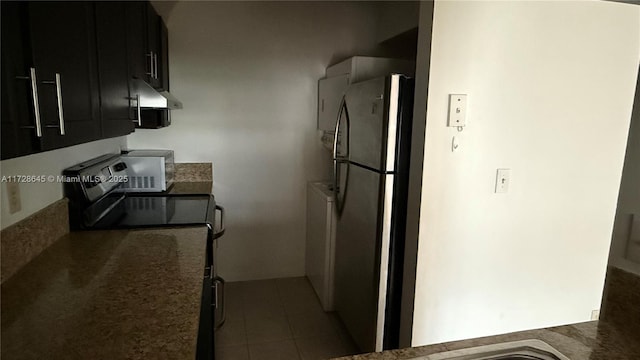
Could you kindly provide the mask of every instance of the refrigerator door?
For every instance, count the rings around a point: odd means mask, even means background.
[[[396,141],[398,129],[398,122],[401,75],[391,75],[391,76],[379,78],[351,85],[345,95],[345,106],[348,111],[348,145],[349,152],[348,157],[349,161],[378,171],[395,171]]]
[[[382,351],[383,332],[385,309],[390,231],[391,202],[394,176],[382,174],[350,163],[348,169],[349,176],[346,184],[342,211],[338,220],[336,238],[335,269],[335,303],[337,312],[360,349],[365,352]]]

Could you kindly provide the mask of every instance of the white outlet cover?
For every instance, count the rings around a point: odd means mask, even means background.
[[[467,94],[449,94],[449,102],[448,125],[446,126],[453,127],[464,127],[466,124],[467,100]]]

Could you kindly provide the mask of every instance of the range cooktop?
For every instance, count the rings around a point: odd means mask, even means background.
[[[187,195],[176,194],[172,195],[159,195],[147,196],[141,195],[111,196],[102,200],[99,208],[91,210],[104,214],[100,218],[91,228],[98,229],[132,228],[169,226],[208,225],[213,226],[214,222],[215,201],[213,195]]]

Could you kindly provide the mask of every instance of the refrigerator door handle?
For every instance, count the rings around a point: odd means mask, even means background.
[[[349,174],[350,165],[347,160],[334,159],[333,163],[334,167],[334,183],[333,185],[334,201],[337,214],[339,216],[341,215],[344,207],[344,199],[346,198],[348,186]],[[340,186],[340,183],[338,170],[341,164],[346,164],[346,167],[344,171],[345,175],[344,186]]]
[[[346,102],[345,96],[343,96],[340,104],[336,122],[336,125],[334,133],[333,154],[333,159],[348,159],[349,153],[349,146],[348,142],[349,130],[349,117]],[[345,115],[346,123],[346,133],[344,138],[342,142],[344,145],[343,150],[343,154],[339,154],[338,147],[338,142],[340,138],[340,127],[343,113]]]
[[[333,190],[337,213],[340,215],[342,211],[344,198],[346,189],[346,182],[348,178],[348,169],[349,145],[348,141],[350,124],[349,123],[349,117],[346,102],[346,96],[343,96],[339,108],[334,135],[333,152]],[[340,127],[343,113],[346,121],[346,128],[345,135],[342,142],[343,146],[343,154],[339,154],[338,147],[338,141],[340,137]],[[347,162],[345,185],[343,189],[340,188],[339,170],[340,164]]]

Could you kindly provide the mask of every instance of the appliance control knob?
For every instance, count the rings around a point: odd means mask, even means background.
[[[122,171],[127,168],[126,164],[123,162],[121,162],[114,165],[113,168],[116,172],[118,172]]]

